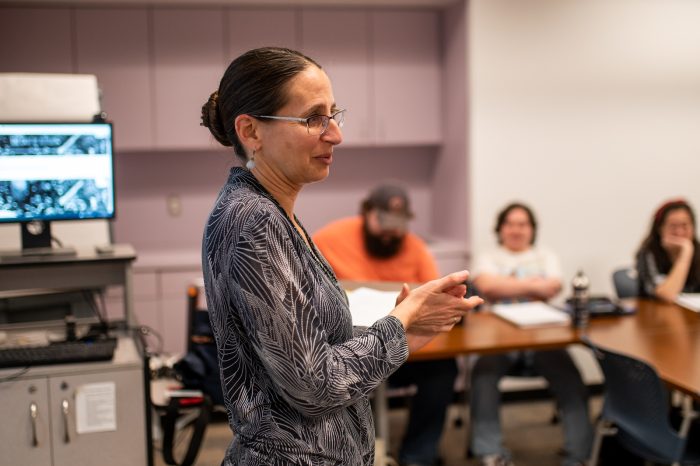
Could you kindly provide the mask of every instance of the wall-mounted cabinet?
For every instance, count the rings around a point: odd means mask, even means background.
[[[439,13],[434,11],[380,11],[372,14],[371,34],[373,38],[372,49],[373,112],[376,119],[376,138],[379,143],[388,145],[419,144],[440,144],[442,140],[441,127],[441,59],[439,25]]]
[[[75,72],[71,28],[71,10],[64,8],[15,8],[1,7],[0,13],[0,72],[14,72],[71,73]]]
[[[173,149],[181,150],[206,148],[211,144],[211,137],[207,129],[200,126],[201,108],[208,97],[217,87],[224,70],[223,64],[224,52],[223,9],[153,9],[153,60],[154,82],[155,148],[164,150]]]
[[[442,141],[440,107],[441,85],[441,61],[439,27],[439,11],[420,11],[326,10],[322,11],[304,11],[302,18],[302,47],[304,52],[321,63],[332,79],[336,102],[342,107],[348,108],[347,123],[343,130],[344,145],[371,146],[416,145],[439,145]]]
[[[232,58],[253,47],[272,45],[300,48],[326,68],[332,79],[338,105],[348,109],[347,125],[344,130],[345,145],[363,146],[440,145],[442,139],[440,118],[441,60],[438,11],[422,10],[327,9],[167,8],[77,8],[37,9],[0,8],[0,36],[4,43],[18,44],[18,50],[3,48],[0,71],[71,72],[96,74],[101,88],[103,108],[115,124],[116,150],[199,150],[217,147],[207,130],[199,125],[201,107],[211,92],[217,88],[222,74]],[[35,41],[26,41],[26,27],[36,31]],[[45,43],[46,49],[36,46]]]
[[[154,148],[154,124],[152,100],[152,70],[150,62],[149,41],[149,15],[145,9],[76,9],[75,14],[75,29],[77,73],[96,74],[101,91],[102,108],[115,123],[115,151],[128,150],[150,149]]]
[[[370,55],[371,42],[369,16],[367,10],[348,10],[304,11],[302,18],[302,34],[303,52],[321,64],[331,78],[336,104],[341,108],[347,108],[346,123],[343,129],[343,145],[353,145],[372,144],[376,141],[375,120],[372,110],[372,79]],[[342,26],[339,27],[338,17],[342,17]]]

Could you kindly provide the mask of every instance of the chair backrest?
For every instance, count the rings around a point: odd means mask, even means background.
[[[599,347],[584,339],[585,343],[592,349],[600,365],[605,377],[605,397],[602,415],[604,419],[613,423],[618,427],[620,438],[624,443],[642,446],[655,456],[649,459],[664,459],[670,462],[676,461],[682,457],[685,447],[685,442],[672,427],[669,420],[668,392],[655,370],[646,363],[628,356]]]
[[[203,282],[201,280],[190,285],[187,290],[188,300],[187,351],[184,357],[176,363],[175,367],[185,387],[188,388],[201,390],[210,397],[214,405],[223,405],[224,401],[220,378],[220,370],[217,350],[204,294]]]
[[[635,269],[631,267],[617,268],[613,273],[613,282],[618,298],[627,298],[639,296],[639,284],[637,274]]]

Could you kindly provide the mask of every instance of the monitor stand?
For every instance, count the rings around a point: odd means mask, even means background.
[[[22,260],[24,258],[34,258],[56,256],[76,256],[76,250],[71,247],[52,247],[52,239],[50,222],[46,221],[21,222],[21,233],[22,247],[18,250],[4,250],[0,251],[0,261]]]

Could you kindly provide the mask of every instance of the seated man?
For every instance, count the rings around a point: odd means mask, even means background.
[[[498,389],[499,380],[515,365],[524,361],[531,363],[535,371],[546,378],[562,412],[566,454],[562,462],[565,466],[583,464],[589,456],[593,434],[588,412],[587,390],[575,365],[565,349],[544,351],[487,355],[479,357],[472,371],[471,398],[472,452],[480,458],[482,465],[513,465],[509,454],[503,445],[499,414],[500,393]],[[554,297],[561,289],[561,274],[557,257],[548,251],[534,247],[536,235],[536,221],[531,209],[522,204],[513,203],[509,205],[499,213],[495,229],[500,247],[492,252],[477,256],[473,270],[474,284],[488,301],[495,302],[538,300],[545,301]]]
[[[406,192],[398,186],[384,185],[373,189],[368,198],[361,204],[361,216],[338,220],[324,227],[313,236],[313,242],[332,266],[339,280],[378,281],[393,281],[411,283],[422,283],[438,277],[437,267],[425,244],[418,236],[407,231],[408,221],[412,216]],[[401,463],[408,465],[433,465],[437,456],[437,448],[445,419],[446,410],[453,397],[453,386],[457,370],[455,360],[411,362],[405,364],[388,379],[391,385],[417,385],[417,393],[413,399],[409,421],[399,454]]]

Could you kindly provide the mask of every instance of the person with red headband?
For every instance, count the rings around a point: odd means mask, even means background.
[[[665,203],[658,208],[653,218],[650,230],[637,253],[636,262],[640,286],[640,295],[659,298],[673,302],[681,292],[700,292],[700,246],[696,234],[695,214],[685,199],[675,199]]]

